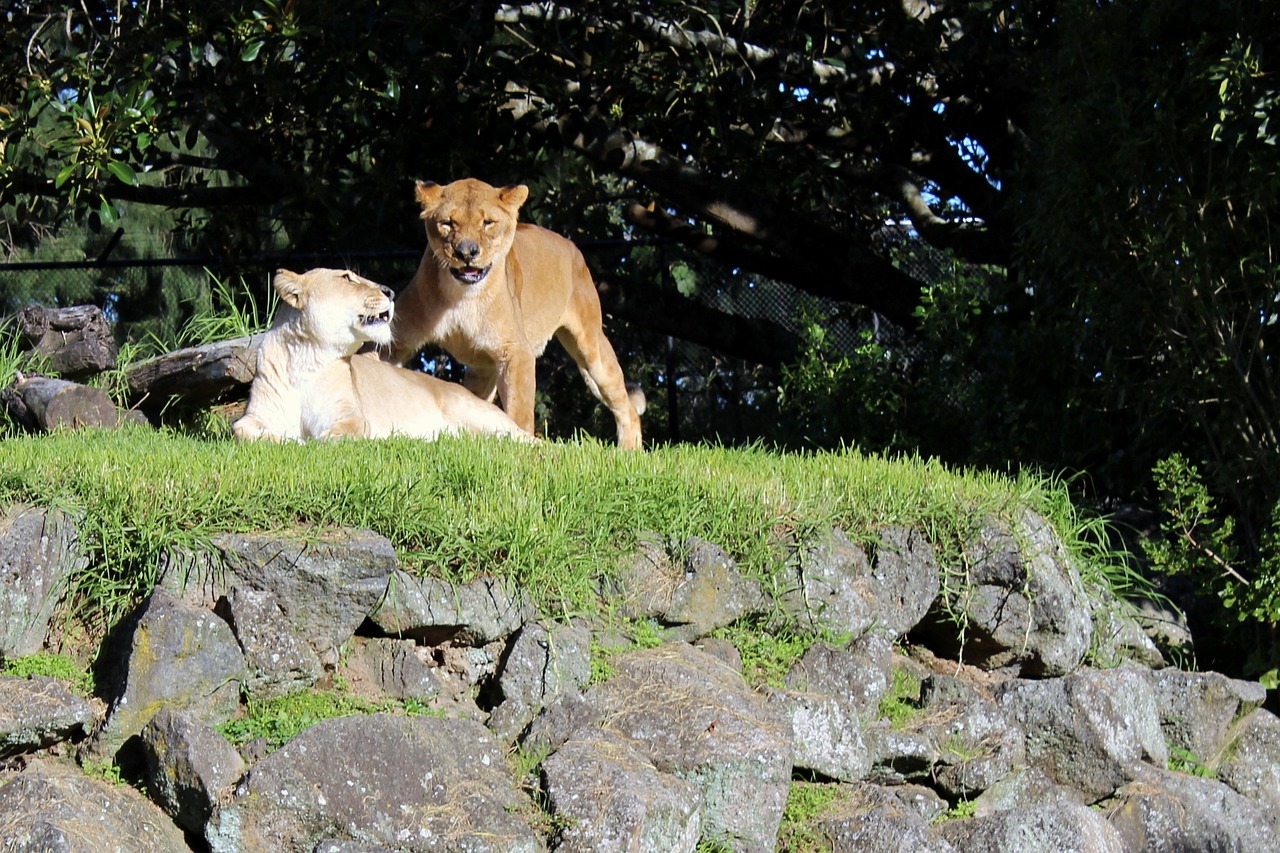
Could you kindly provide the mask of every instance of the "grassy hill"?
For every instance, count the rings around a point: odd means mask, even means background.
[[[174,546],[193,546],[213,533],[333,526],[368,527],[392,540],[406,569],[463,580],[485,572],[515,579],[547,612],[596,612],[595,580],[631,551],[638,533],[650,531],[678,538],[695,535],[718,544],[767,587],[778,578],[787,544],[837,525],[857,541],[886,524],[911,525],[925,532],[946,565],[958,565],[959,545],[982,517],[1027,506],[1050,518],[1091,577],[1116,588],[1130,581],[1122,560],[1108,548],[1104,524],[1076,513],[1064,485],[1030,473],[1009,477],[952,469],[922,459],[868,457],[855,450],[783,454],[760,447],[741,449],[681,445],[628,454],[593,441],[523,445],[497,440],[449,439],[431,443],[403,440],[270,445],[135,428],[112,431],[0,438],[0,507],[21,503],[68,508],[79,515],[92,566],[82,577],[71,600],[83,622],[109,622],[152,587],[157,557]]]

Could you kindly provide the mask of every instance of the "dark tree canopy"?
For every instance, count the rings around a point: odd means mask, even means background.
[[[671,236],[718,262],[871,308],[900,324],[911,325],[923,283],[900,271],[874,241],[887,216],[907,216],[927,241],[983,263],[1008,263],[1013,243],[1008,187],[1028,149],[1028,54],[1043,36],[1044,13],[1017,3],[958,4],[954,9],[909,1],[830,8],[822,4],[591,3],[577,4],[264,2],[241,4],[26,4],[12,11],[5,52],[15,58],[4,78],[6,168],[0,187],[19,224],[92,206],[111,216],[109,202],[133,201],[208,212],[204,226],[224,239],[318,243],[370,234],[406,235],[413,225],[406,187],[415,176],[443,180],[470,172],[496,180],[535,180],[556,169],[559,151],[574,152],[573,179],[554,191],[556,208],[613,205],[636,230]],[[570,223],[604,237],[622,229],[606,220]]]

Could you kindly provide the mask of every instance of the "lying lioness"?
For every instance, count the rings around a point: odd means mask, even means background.
[[[232,425],[237,439],[291,439],[353,437],[379,438],[400,435],[432,439],[444,432],[493,433],[531,440],[503,411],[457,385],[382,362],[375,357],[354,354],[366,341],[385,346],[391,341],[392,291],[347,270],[315,269],[301,275],[285,270],[277,271],[273,283],[283,302],[274,324],[260,346],[246,414]]]
[[[464,384],[482,399],[493,400],[496,394],[506,412],[525,430],[534,430],[535,361],[553,334],[573,357],[589,390],[613,412],[620,446],[639,449],[642,442],[639,416],[645,405],[640,391],[629,393],[615,353],[603,332],[600,299],[581,253],[570,241],[538,226],[517,223],[517,212],[529,194],[526,186],[493,187],[476,179],[466,179],[444,186],[417,181],[416,192],[429,243],[413,281],[398,297],[390,360],[401,365],[427,343],[438,344],[467,367]]]

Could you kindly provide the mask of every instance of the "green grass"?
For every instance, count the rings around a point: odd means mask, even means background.
[[[263,738],[271,749],[276,749],[304,730],[324,720],[360,714],[395,713],[414,715],[432,712],[419,702],[411,700],[403,702],[374,703],[340,690],[309,689],[262,701],[248,701],[246,716],[218,725],[218,731],[236,747],[258,738]]]
[[[903,666],[895,666],[892,671],[892,684],[889,691],[881,700],[878,710],[878,716],[888,720],[894,730],[904,730],[920,712],[922,681]]]
[[[46,653],[37,653],[7,660],[0,674],[25,678],[35,676],[55,678],[65,683],[69,689],[82,696],[89,696],[94,693],[95,685],[92,673],[82,664],[67,655]]]
[[[1010,515],[1020,504],[1050,512],[1065,502],[1043,481],[950,470],[936,462],[865,456],[853,450],[801,454],[683,445],[628,454],[592,441],[528,445],[481,439],[355,441],[276,445],[134,428],[113,431],[11,437],[0,440],[0,507],[17,503],[64,507],[80,515],[92,566],[79,580],[74,598],[80,611],[110,620],[151,589],[157,558],[171,548],[197,548],[213,534],[337,525],[372,529],[392,540],[406,569],[461,580],[489,573],[507,577],[526,589],[551,616],[597,611],[596,579],[631,549],[642,530],[682,539],[693,534],[720,545],[748,572],[768,586],[784,564],[786,541],[840,525],[858,540],[885,524],[909,524],[925,530],[944,561],[955,560],[960,543],[983,514]]]

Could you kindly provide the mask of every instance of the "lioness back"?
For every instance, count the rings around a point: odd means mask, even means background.
[[[533,437],[517,426],[500,408],[480,399],[459,385],[382,362],[374,355],[350,357],[350,376],[354,391],[367,425],[367,438],[383,438],[395,435],[433,439],[444,433],[460,433],[505,435],[524,441],[531,441]]]

